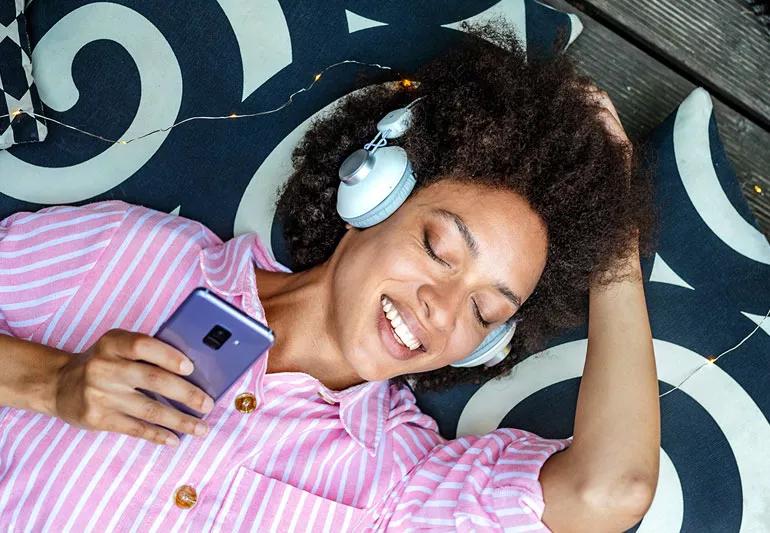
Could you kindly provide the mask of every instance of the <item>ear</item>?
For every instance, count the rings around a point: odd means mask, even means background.
[[[345,229],[348,230],[352,229],[354,227],[351,224],[347,223],[345,225]]]

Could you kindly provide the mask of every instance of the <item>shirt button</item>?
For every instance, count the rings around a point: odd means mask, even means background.
[[[235,406],[237,410],[243,413],[249,413],[253,411],[256,407],[256,397],[251,393],[247,392],[239,395],[235,398]]]
[[[338,401],[328,396],[321,390],[318,391],[318,396],[323,399],[323,400],[329,404],[336,404],[337,402]]]
[[[190,509],[197,503],[197,494],[195,489],[189,485],[182,485],[175,491],[175,504],[182,509]]]

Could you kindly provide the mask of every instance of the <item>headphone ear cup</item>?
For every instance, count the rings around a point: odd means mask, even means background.
[[[367,172],[365,178],[352,184],[341,182],[338,190],[337,201],[337,211],[341,218],[353,226],[359,228],[370,227],[384,220],[394,213],[404,202],[414,188],[416,182],[410,162],[404,149],[396,146],[386,146],[369,155],[371,167]]]
[[[362,181],[368,176],[374,166],[375,158],[368,150],[362,148],[356,150],[347,157],[342,164],[338,172],[338,176],[341,181],[349,185],[353,185]]]
[[[472,353],[461,360],[451,364],[452,367],[470,367],[479,366],[488,362],[488,366],[492,366],[503,360],[510,350],[508,346],[512,338],[516,328],[516,321],[510,321],[494,329]]]
[[[336,207],[340,217],[354,227],[363,228],[372,226],[384,220],[394,213],[404,202],[416,185],[411,163],[404,149],[397,146],[387,146],[387,140],[402,136],[411,127],[413,118],[411,107],[425,97],[420,97],[405,107],[392,110],[377,123],[378,134],[362,148],[348,155],[339,168],[338,173],[341,183],[338,190]]]
[[[379,204],[373,209],[365,214],[347,221],[353,226],[359,228],[366,228],[377,224],[391,216],[404,203],[416,184],[416,180],[410,172],[409,175],[404,177],[390,194]]]

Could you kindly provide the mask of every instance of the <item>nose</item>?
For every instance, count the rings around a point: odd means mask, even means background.
[[[418,289],[418,297],[421,307],[421,312],[423,312],[426,319],[433,327],[442,332],[449,332],[453,330],[457,319],[458,311],[462,298],[462,294],[456,284],[450,283],[442,284],[427,284],[421,285]]]

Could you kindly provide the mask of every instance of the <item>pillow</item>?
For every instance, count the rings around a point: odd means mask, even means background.
[[[718,356],[751,334],[770,309],[770,245],[758,228],[720,141],[711,100],[706,90],[697,89],[649,136],[661,223],[660,241],[654,257],[642,262],[646,299],[651,323],[661,394],[679,384],[709,356]],[[681,388],[661,398],[662,440],[660,480],[653,504],[642,522],[644,531],[765,531],[770,521],[766,501],[770,490],[770,456],[765,452],[770,434],[770,317],[739,347],[692,376]],[[551,439],[572,436],[577,395],[587,348],[587,323],[550,341],[544,350],[515,366],[510,376],[478,385],[468,385],[440,393],[417,393],[418,405],[436,420],[444,437],[487,432],[501,426],[529,430]]]
[[[460,22],[502,15],[516,25],[531,57],[555,53],[577,37],[582,27],[577,18],[530,0],[453,0],[442,3],[442,9],[409,1],[325,3],[267,1],[256,10],[250,2],[182,2],[174,9],[159,8],[152,2],[129,0],[122,2],[31,2],[27,9],[30,38],[35,51],[35,78],[51,117],[111,139],[130,138],[192,116],[254,113],[281,107],[292,92],[307,86],[319,69],[346,59],[391,66],[394,70],[380,70],[371,66],[344,64],[329,70],[311,90],[295,95],[292,104],[273,114],[230,121],[194,121],[127,145],[112,145],[51,123],[50,142],[21,146],[0,155],[0,218],[20,210],[35,210],[46,205],[69,204],[118,199],[200,220],[224,240],[247,231],[258,231],[266,244],[270,243],[277,191],[291,171],[290,153],[311,119],[342,97],[365,84],[357,76],[369,75],[368,84],[398,79],[398,69],[406,71],[455,42]]]
[[[26,28],[26,21],[24,13],[24,0],[0,0],[0,93],[3,97],[0,101],[0,115],[11,115],[0,118],[0,149],[5,149],[15,144],[44,140],[48,131],[43,120],[35,118],[35,114],[43,111],[32,77],[31,53]]]

